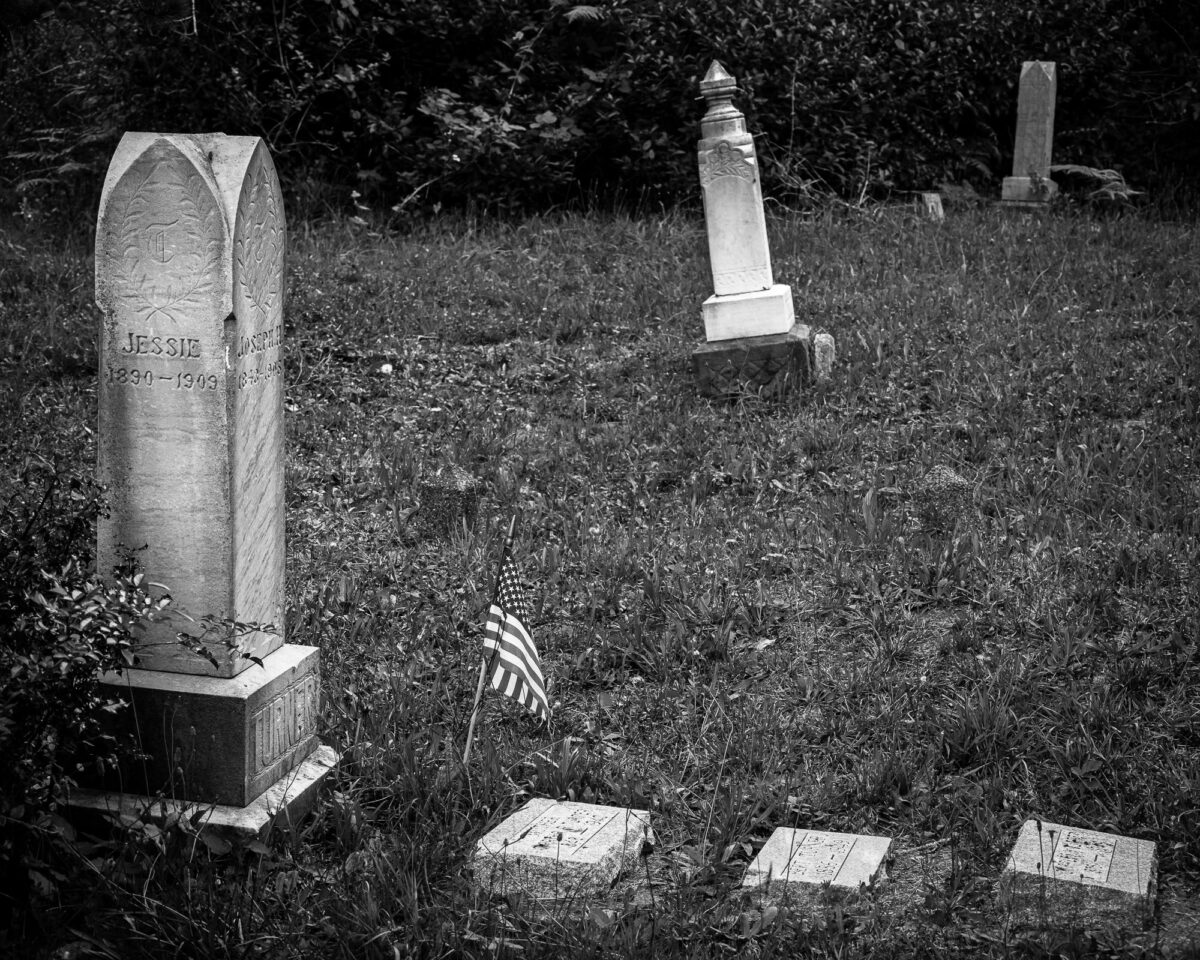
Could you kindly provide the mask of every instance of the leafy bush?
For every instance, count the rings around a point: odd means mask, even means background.
[[[538,207],[577,196],[622,193],[671,201],[695,196],[693,151],[701,112],[696,85],[711,59],[720,58],[742,84],[741,104],[758,136],[767,191],[786,198],[826,189],[855,198],[967,178],[992,185],[1008,172],[1020,63],[1033,58],[1059,63],[1056,160],[1121,170],[1140,185],[1196,161],[1200,12],[1179,0],[1065,0],[1061,4],[874,0],[752,0],[734,5],[720,0],[614,0],[601,6],[560,0],[469,0],[412,4],[383,0],[329,0],[281,7],[245,0],[180,4],[172,0],[73,0],[11,33],[0,91],[9,109],[0,129],[10,147],[0,161],[0,178],[19,189],[30,212],[56,195],[78,206],[93,200],[119,133],[127,129],[222,130],[266,137],[291,191],[348,204],[353,190],[373,206],[401,210],[413,202]]]
[[[119,705],[101,692],[98,673],[123,666],[132,627],[157,605],[140,588],[140,576],[127,576],[112,584],[101,583],[88,567],[93,524],[102,505],[98,485],[59,466],[31,460],[24,465],[17,494],[0,508],[0,871],[9,887],[2,898],[9,907],[23,903],[30,885],[45,892],[51,882],[40,869],[40,838],[54,838],[61,823],[53,814],[65,790],[89,763],[101,765],[114,759],[118,744],[103,732],[103,719]]]

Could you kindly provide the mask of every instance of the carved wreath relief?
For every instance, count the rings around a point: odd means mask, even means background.
[[[700,154],[699,159],[701,185],[707,187],[713,180],[730,176],[751,182],[755,180],[756,172],[754,162],[738,148],[729,142],[722,140],[713,149]]]
[[[281,258],[282,232],[279,227],[278,201],[268,169],[261,159],[256,159],[249,199],[241,212],[242,231],[236,255],[246,297],[254,308],[258,327],[271,314],[279,300],[281,289]]]
[[[235,253],[242,305],[249,313],[239,331],[236,353],[239,362],[238,389],[268,381],[282,372],[278,352],[282,336],[283,231],[280,227],[280,202],[270,169],[261,158],[255,157],[251,187],[242,198],[238,218],[240,226]],[[264,362],[256,356],[271,350],[272,358]]]
[[[110,267],[114,300],[129,311],[124,320],[146,325],[176,324],[190,313],[204,315],[212,297],[220,268],[222,225],[218,208],[204,180],[185,158],[177,154],[156,157],[122,181],[119,188],[123,194],[115,198],[111,222],[115,229],[114,244],[110,248]],[[151,158],[145,154],[138,165]]]

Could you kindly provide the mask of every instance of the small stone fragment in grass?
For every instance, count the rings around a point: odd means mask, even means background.
[[[832,369],[836,359],[836,345],[833,335],[826,333],[817,333],[813,339],[814,362],[816,381],[821,382],[829,380],[832,374]]]

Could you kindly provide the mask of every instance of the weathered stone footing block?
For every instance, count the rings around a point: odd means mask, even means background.
[[[1157,874],[1156,848],[1154,842],[1036,820],[1024,822],[1000,880],[1000,905],[1017,925],[1075,926],[1090,929],[1136,928],[1147,924],[1153,916]]]
[[[206,677],[160,671],[134,670],[102,676],[102,683],[112,694],[130,700],[131,706],[117,715],[118,733],[139,735],[148,760],[132,762],[97,785],[134,794],[160,795],[188,801],[240,806],[251,803],[278,779],[300,765],[317,746],[316,727],[320,698],[319,651],[317,647],[286,644],[264,658],[262,667],[255,665],[232,678]]]
[[[332,747],[321,745],[296,768],[278,780],[246,806],[213,805],[88,789],[76,789],[69,796],[70,808],[161,823],[176,813],[191,818],[193,813],[201,811],[197,823],[200,828],[245,839],[261,836],[269,825],[292,827],[310,812],[316,800],[321,781],[337,764],[339,757]]]
[[[621,874],[635,865],[650,830],[648,811],[535,798],[480,840],[472,863],[477,887],[502,896],[519,891],[539,899],[563,899],[604,894]]]
[[[788,333],[703,343],[692,354],[694,370],[700,391],[707,396],[724,396],[750,391],[764,390],[773,393],[783,393],[792,387],[809,382],[813,372],[812,349],[808,326],[796,324]]]
[[[891,842],[890,838],[780,827],[776,829],[750,865],[741,887],[758,890],[766,899],[796,903],[813,902],[823,897],[835,898],[860,891],[864,887],[886,879],[885,861]]]

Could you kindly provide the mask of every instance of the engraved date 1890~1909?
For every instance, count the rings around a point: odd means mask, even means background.
[[[129,385],[143,387],[152,387],[156,386],[181,390],[218,390],[219,382],[217,375],[196,374],[179,372],[172,374],[157,373],[148,369],[143,370],[120,367],[106,366],[105,381],[110,384]]]

